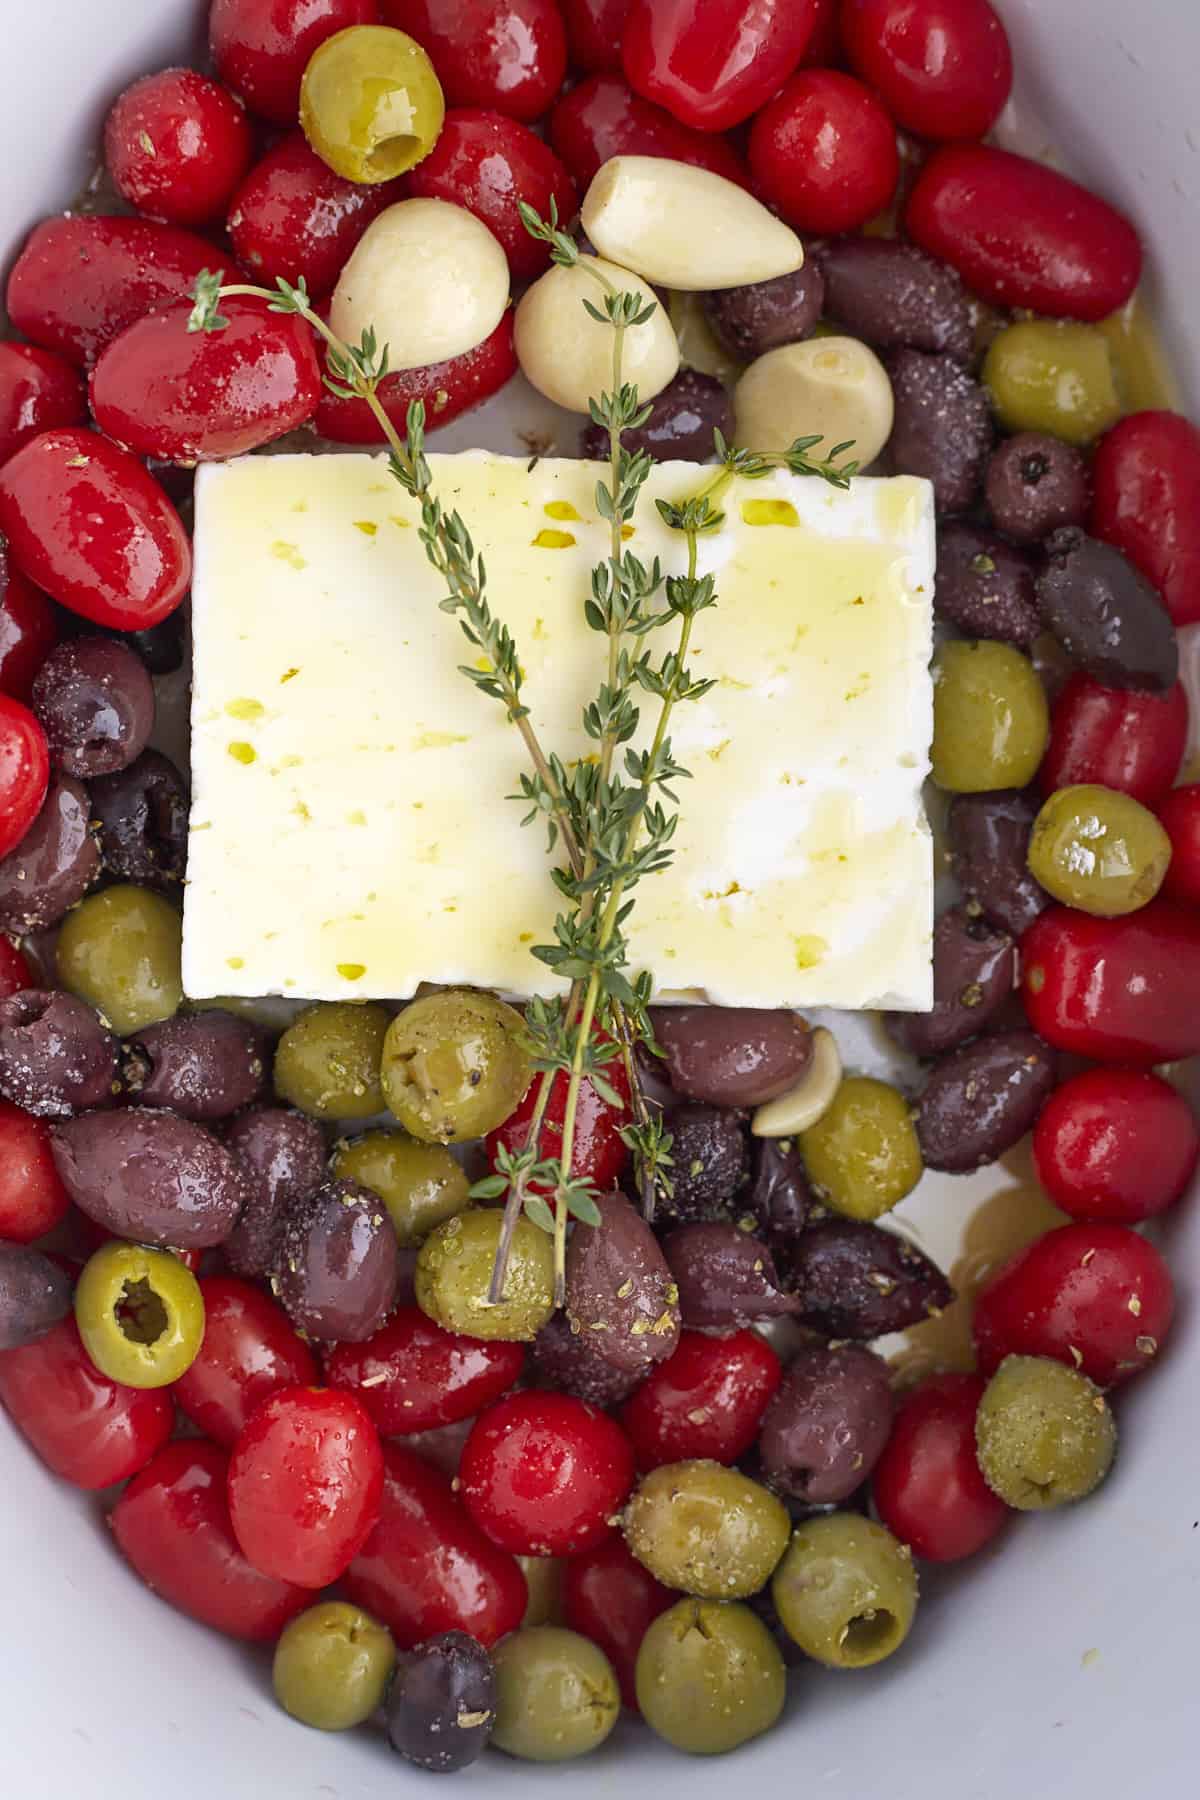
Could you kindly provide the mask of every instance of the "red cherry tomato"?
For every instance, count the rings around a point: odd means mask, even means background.
[[[1172,790],[1160,802],[1157,808],[1158,816],[1171,841],[1172,856],[1162,890],[1165,896],[1189,905],[1200,906],[1200,784],[1193,784]]]
[[[564,1566],[561,1592],[564,1624],[595,1643],[607,1654],[619,1681],[623,1703],[633,1711],[639,1711],[636,1694],[635,1671],[637,1655],[649,1625],[677,1599],[676,1593],[662,1585],[639,1563],[620,1536],[614,1536],[590,1550],[568,1559]]]
[[[744,1329],[722,1339],[684,1330],[670,1359],[656,1367],[622,1408],[620,1419],[632,1442],[639,1469],[644,1471],[677,1461],[702,1458],[730,1464],[747,1451],[755,1440],[765,1409],[781,1380],[782,1366],[774,1350],[755,1332]]]
[[[1107,688],[1080,671],[1069,677],[1054,705],[1049,743],[1037,779],[1044,793],[1079,783],[1093,783],[1119,790],[1152,807],[1166,794],[1179,772],[1188,739],[1189,711],[1186,691],[1178,681],[1166,694]]]
[[[514,1554],[560,1556],[582,1551],[612,1534],[614,1517],[629,1494],[635,1475],[633,1448],[616,1421],[574,1397],[552,1392],[521,1392],[500,1401],[476,1421],[463,1452],[459,1476],[462,1499],[472,1518],[493,1541]]]
[[[570,62],[575,67],[590,73],[619,71],[621,67],[621,44],[631,0],[560,0],[566,27]]]
[[[1141,274],[1142,246],[1133,225],[1111,205],[1049,166],[988,145],[954,145],[937,150],[920,172],[906,208],[908,234],[925,250],[951,264],[983,299],[1001,307],[1026,307],[1051,316],[1096,321],[1121,308],[1131,295]]]
[[[704,131],[722,131],[749,118],[777,91],[796,67],[809,42],[817,18],[817,0],[631,0],[623,42],[623,65],[630,86],[645,98],[664,107],[684,125]]]
[[[50,601],[14,567],[4,546],[0,542],[0,691],[28,704],[34,679],[59,636],[58,625]]]
[[[550,118],[550,140],[583,193],[602,164],[617,155],[659,156],[708,169],[743,186],[747,183],[746,171],[737,153],[724,138],[688,129],[662,109],[634,94],[624,81],[613,75],[598,75],[581,82],[558,102]]]
[[[956,140],[984,137],[1006,102],[1012,85],[1012,55],[1006,31],[989,0],[844,0],[840,19],[842,40],[853,69],[878,92],[895,120],[907,130],[925,138]]]
[[[1101,439],[1092,464],[1093,496],[1090,532],[1119,548],[1158,589],[1177,627],[1200,622],[1200,429],[1178,414],[1166,411],[1143,411],[1123,418]]]
[[[1177,1201],[1187,1188],[1200,1157],[1200,1134],[1193,1111],[1182,1094],[1157,1076],[1146,1071],[1099,1068],[1076,1075],[1057,1088],[1040,1114],[1033,1133],[1033,1152],[1039,1180],[1055,1204],[1074,1218],[1135,1224],[1156,1215]]]
[[[130,323],[159,307],[189,294],[202,270],[219,265],[220,255],[203,239],[177,227],[148,220],[121,217],[89,216],[53,218],[37,226],[26,241],[9,278],[6,306],[13,326],[34,342],[86,367]]]
[[[411,34],[428,51],[450,107],[485,107],[530,123],[547,111],[559,93],[566,70],[567,51],[565,26],[555,0],[380,0],[384,21]]]
[[[365,1342],[339,1344],[326,1358],[326,1375],[332,1386],[355,1392],[383,1435],[407,1435],[471,1418],[511,1388],[521,1374],[525,1358],[523,1345],[505,1342],[487,1342],[447,1332],[413,1305],[399,1308],[384,1326]]]
[[[394,372],[381,381],[377,395],[394,427],[404,435],[409,407],[417,399],[425,405],[427,431],[433,431],[489,399],[513,377],[517,369],[514,336],[513,310],[509,309],[489,337],[474,349],[454,358],[421,368]],[[365,400],[342,398],[325,389],[319,402],[315,422],[318,434],[335,442],[357,444],[383,443],[385,437]]]
[[[276,1392],[255,1409],[230,1458],[228,1488],[231,1519],[239,1546],[254,1567],[265,1574],[312,1590],[337,1580],[357,1554],[378,1521],[383,1481],[383,1459],[376,1427],[354,1396],[326,1389],[293,1387]]]
[[[0,342],[0,463],[4,462],[28,441],[45,429],[82,423],[88,414],[83,382],[75,368],[57,354],[34,345]]]
[[[1134,914],[1104,920],[1057,905],[1042,913],[1021,939],[1022,997],[1030,1024],[1050,1045],[1095,1061],[1144,1065],[1176,1060],[1200,1052],[1200,917],[1158,898]]]
[[[174,68],[140,78],[121,94],[107,117],[104,138],[105,161],[116,188],[129,204],[147,216],[186,226],[202,225],[222,217],[230,197],[249,166],[253,151],[252,133],[244,111],[223,86],[190,68]]]
[[[0,1100],[0,1241],[30,1244],[55,1228],[65,1216],[71,1203],[57,1171],[50,1147],[50,1125],[7,1101]],[[0,998],[33,984],[33,977],[23,956],[4,938],[0,938],[0,961],[3,965]]]
[[[802,70],[760,112],[751,130],[749,149],[751,171],[762,195],[797,230],[835,234],[857,228],[885,207],[892,198],[900,174],[895,127],[877,97],[854,77],[830,70]]]
[[[515,1559],[491,1543],[471,1520],[455,1496],[449,1477],[407,1448],[394,1443],[384,1445],[385,1480],[379,1522],[345,1575],[348,1597],[388,1626],[401,1650],[410,1649],[432,1636],[451,1630],[462,1630],[489,1647],[521,1624],[528,1598],[525,1579]]]
[[[139,454],[184,464],[243,455],[303,424],[314,414],[322,391],[321,365],[312,328],[300,317],[272,312],[267,302],[253,297],[234,297],[220,303],[227,327],[214,332],[192,332],[187,328],[192,308],[185,302],[145,318],[127,329],[101,356],[91,376],[91,406],[101,431]]]
[[[629,1122],[629,1086],[622,1063],[617,1059],[605,1066],[604,1076],[626,1103],[624,1111],[617,1111],[599,1094],[586,1076],[580,1084],[575,1126],[572,1167],[580,1176],[602,1190],[615,1184],[629,1162],[629,1152],[619,1133]],[[486,1147],[489,1162],[495,1168],[500,1145],[515,1153],[526,1147],[532,1116],[539,1098],[542,1080],[534,1081],[510,1119],[487,1136]],[[562,1131],[569,1081],[564,1071],[555,1076],[540,1141],[542,1157],[558,1157],[562,1148]]]
[[[205,1331],[200,1353],[173,1389],[179,1407],[203,1433],[227,1449],[233,1448],[256,1406],[280,1389],[314,1385],[318,1379],[317,1361],[306,1343],[296,1333],[280,1307],[263,1290],[232,1276],[213,1276],[200,1283],[205,1309]]]
[[[0,1402],[43,1462],[59,1477],[80,1488],[97,1491],[129,1478],[148,1463],[170,1436],[174,1419],[173,1406],[165,1390],[133,1389],[113,1381],[96,1370],[83,1348],[74,1319],[69,1316],[36,1342],[0,1353]]]
[[[872,1489],[875,1507],[881,1522],[925,1561],[949,1563],[975,1554],[996,1536],[1009,1516],[1009,1508],[989,1489],[976,1462],[975,1413],[986,1382],[972,1374],[949,1373],[931,1376],[902,1400],[895,1416],[891,1436],[873,1472]]]
[[[294,127],[298,117],[300,85],[307,63],[318,46],[334,33],[354,25],[379,22],[376,0],[212,0],[209,18],[209,40],[218,76],[257,114],[277,125]]]
[[[42,433],[0,470],[0,529],[7,535],[12,556],[24,573],[63,605],[98,624],[124,630],[142,630],[159,623],[177,607],[188,588],[191,572],[190,545],[176,509],[136,457],[95,433],[76,429]]]
[[[185,1614],[234,1638],[259,1643],[273,1640],[288,1621],[312,1603],[311,1590],[264,1575],[249,1564],[232,1533],[227,1496],[228,1457],[218,1446],[201,1441],[186,1440],[169,1444],[133,1480],[120,1497],[109,1519],[117,1545],[138,1576],[159,1596]]]
[[[231,198],[227,226],[238,261],[266,286],[282,276],[294,284],[303,278],[312,297],[321,299],[333,289],[344,265],[371,221],[402,194],[398,183],[359,185],[343,179],[313,152],[300,132],[286,137],[258,161]]]
[[[1174,1288],[1169,1269],[1157,1249],[1138,1233],[1122,1225],[1092,1221],[1058,1227],[1025,1248],[994,1274],[976,1297],[972,1328],[980,1370],[990,1376],[1008,1354],[1049,1357],[1078,1368],[1101,1386],[1118,1385],[1151,1364],[1169,1335],[1174,1311]]]
[[[24,838],[45,800],[49,778],[49,754],[44,731],[32,712],[25,705],[5,694],[0,694],[0,858],[7,856]]]
[[[553,199],[560,221],[570,221],[578,207],[575,187],[567,168],[551,148],[529,128],[502,114],[465,109],[448,113],[436,146],[408,177],[411,195],[441,199],[465,207],[488,226],[505,250],[514,281],[532,280],[549,265],[549,247],[533,239],[521,223],[517,203],[524,200],[546,219]]]

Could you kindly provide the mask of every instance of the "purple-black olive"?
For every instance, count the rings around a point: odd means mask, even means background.
[[[926,1167],[948,1172],[966,1172],[996,1161],[1032,1128],[1056,1081],[1056,1059],[1053,1051],[1030,1030],[991,1033],[958,1048],[934,1064],[916,1108],[916,1129]]]
[[[117,1089],[118,1043],[91,1008],[79,999],[55,990],[27,989],[0,1001],[0,1094],[24,1110],[41,1117],[60,1118],[111,1102]]]
[[[293,1205],[284,1217],[278,1247],[273,1289],[295,1327],[314,1340],[361,1342],[375,1333],[394,1306],[397,1282],[397,1237],[380,1196],[356,1182],[331,1180]]]
[[[59,1264],[35,1249],[0,1242],[0,1351],[17,1348],[40,1338],[72,1310],[71,1282]]]
[[[477,1640],[458,1630],[431,1639],[399,1658],[386,1706],[387,1735],[393,1749],[419,1768],[438,1773],[456,1772],[475,1762],[487,1744],[496,1711],[496,1678],[490,1654]]]
[[[1072,659],[1091,677],[1105,686],[1164,692],[1178,679],[1178,648],[1173,623],[1157,591],[1118,549],[1070,526],[1053,532],[1044,545],[1046,562],[1037,582],[1038,600],[1045,623]]]
[[[884,238],[847,235],[819,245],[812,255],[825,281],[825,315],[877,349],[911,348],[920,351],[947,354],[965,363],[971,355],[974,337],[969,306],[962,281],[953,269],[910,244]]]
[[[954,1298],[954,1289],[934,1263],[911,1243],[876,1225],[837,1218],[815,1226],[799,1238],[785,1260],[786,1282],[800,1323],[831,1338],[869,1341],[914,1325],[946,1307]]]
[[[1036,595],[1034,567],[1028,556],[995,533],[963,520],[949,520],[938,529],[934,612],[969,637],[998,639],[1026,649],[1042,629]]]
[[[251,1023],[219,1009],[178,1016],[147,1027],[127,1044],[124,1073],[126,1089],[147,1106],[168,1108],[198,1122],[224,1118],[259,1099],[267,1082],[269,1065],[265,1033]]]
[[[912,1054],[925,1059],[943,1054],[985,1031],[1013,991],[1015,975],[1015,946],[1010,934],[991,925],[970,906],[960,905],[943,911],[936,924],[933,939],[934,1007],[930,1013],[885,1012],[884,1023],[893,1039]]]
[[[66,775],[51,779],[44,804],[20,845],[0,862],[0,930],[19,937],[55,925],[81,899],[100,870],[100,854],[90,826],[89,798],[83,786]]]
[[[99,828],[100,848],[106,870],[121,879],[169,891],[183,879],[186,865],[188,825],[188,791],[183,777],[169,758],[149,748],[128,768],[96,780],[91,785],[91,806]]]
[[[59,1175],[78,1208],[113,1235],[137,1242],[180,1249],[201,1249],[225,1242],[250,1193],[246,1172],[231,1152],[202,1126],[170,1112],[143,1108],[129,1108],[106,1112],[92,1112],[59,1124],[52,1129],[52,1150]]]
[[[932,483],[938,513],[956,513],[968,509],[977,495],[993,440],[992,416],[986,391],[953,358],[905,348],[895,353],[888,362],[895,406],[895,418],[889,448],[890,461],[895,473],[927,478]]]
[[[888,1440],[894,1412],[889,1371],[883,1360],[860,1344],[820,1345],[804,1345],[785,1371],[782,1382],[769,1403],[760,1429],[759,1450],[765,1479],[776,1491],[814,1505],[844,1501],[869,1475]]]
[[[52,764],[68,775],[84,781],[126,768],[144,750],[155,722],[155,702],[152,680],[135,652],[126,645],[105,636],[87,636],[65,640],[53,649],[33,682],[32,707],[45,731]]]
[[[682,1098],[727,1107],[753,1107],[779,1096],[798,1082],[812,1058],[811,1031],[800,1016],[792,1011],[687,1005],[653,1010],[653,1024],[672,1087]]]
[[[678,1288],[680,1313],[685,1328],[727,1332],[773,1318],[790,1316],[798,1310],[795,1300],[781,1289],[771,1252],[761,1241],[732,1224],[702,1223],[679,1226],[664,1238],[663,1251]]]
[[[602,1217],[599,1226],[577,1225],[572,1232],[566,1257],[566,1295],[568,1320],[594,1347],[599,1356],[624,1373],[644,1375],[673,1352],[679,1339],[680,1312],[672,1275],[660,1245],[639,1211],[621,1193],[606,1193],[596,1199]]]
[[[1007,790],[955,796],[947,816],[947,832],[953,871],[968,903],[976,906],[983,915],[1018,939],[1050,903],[1050,898],[1028,870],[1027,856],[1032,827],[1040,804],[1025,790]]]
[[[326,1178],[327,1150],[321,1126],[301,1113],[283,1107],[263,1107],[239,1115],[226,1130],[225,1143],[247,1173],[250,1193],[240,1218],[223,1249],[231,1271],[245,1278],[267,1277],[275,1265],[283,1216],[296,1204],[314,1192]]]

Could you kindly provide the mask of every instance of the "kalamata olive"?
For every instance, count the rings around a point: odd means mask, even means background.
[[[1167,691],[1178,677],[1178,650],[1174,627],[1156,589],[1117,549],[1070,526],[1053,532],[1044,545],[1047,560],[1036,585],[1044,621],[1074,661],[1096,680],[1109,687]]]
[[[721,346],[739,361],[750,362],[772,349],[809,338],[821,315],[824,303],[824,284],[818,263],[810,259],[797,271],[764,281],[704,294],[703,311],[711,329]]]
[[[646,451],[658,460],[708,461],[714,454],[714,431],[719,429],[728,442],[733,436],[733,405],[727,389],[713,377],[695,370],[683,370],[651,401],[651,417],[640,427],[628,429],[622,434],[622,446],[629,452]],[[581,435],[581,453],[584,457],[608,461],[610,452],[608,430],[592,423]]]
[[[627,1398],[644,1377],[644,1369],[627,1370],[607,1361],[600,1353],[595,1337],[573,1327],[565,1312],[558,1312],[538,1332],[531,1345],[529,1369],[537,1384],[570,1394],[587,1403],[602,1409],[612,1408]]]
[[[758,1446],[767,1483],[783,1493],[814,1505],[843,1501],[867,1478],[888,1440],[894,1411],[888,1366],[871,1351],[857,1344],[813,1345],[803,1347],[788,1367],[762,1421]]]
[[[1026,555],[993,532],[959,519],[942,524],[937,533],[937,558],[934,608],[936,616],[954,625],[968,637],[998,639],[1026,648],[1038,635],[1042,626],[1036,598],[1034,567]]]
[[[409,1761],[426,1770],[441,1773],[462,1770],[478,1758],[488,1740],[496,1711],[496,1681],[492,1660],[487,1650],[475,1639],[460,1631],[449,1631],[400,1656],[386,1705],[388,1738],[393,1748]]]
[[[52,1133],[52,1148],[57,1171],[78,1208],[117,1237],[184,1250],[206,1248],[226,1240],[250,1192],[246,1175],[237,1159],[204,1127],[164,1110],[130,1108],[116,1111],[90,1113],[55,1126]]]
[[[198,1122],[222,1118],[259,1099],[267,1082],[268,1059],[265,1033],[248,1021],[217,1009],[173,1018],[147,1027],[127,1044],[124,1086],[147,1106],[168,1108]]]
[[[757,1138],[753,1140],[754,1166],[752,1184],[746,1196],[745,1211],[757,1221],[759,1230],[772,1249],[789,1244],[811,1225],[827,1218],[829,1212],[814,1196],[799,1148],[794,1140]]]
[[[71,1281],[57,1262],[33,1249],[8,1243],[0,1243],[0,1351],[16,1348],[40,1338],[72,1310]]]
[[[578,1223],[572,1232],[566,1256],[566,1294],[568,1322],[595,1343],[598,1354],[623,1372],[645,1374],[674,1351],[679,1339],[680,1313],[667,1260],[646,1221],[623,1194],[612,1192],[597,1197],[602,1222],[594,1227]]]
[[[1087,463],[1081,450],[1045,433],[1023,432],[1003,440],[990,457],[985,478],[985,497],[995,526],[1018,544],[1035,545],[1060,527],[1083,525],[1088,512],[1090,489]]]
[[[1031,1031],[1018,1030],[994,1033],[962,1046],[939,1061],[932,1070],[917,1105],[916,1127],[926,1167],[949,1172],[966,1172],[996,1161],[1030,1130],[1056,1082],[1056,1059],[1053,1051]]]
[[[69,776],[52,777],[42,809],[17,848],[0,861],[0,930],[19,937],[55,924],[81,899],[100,869],[100,854],[90,827],[89,797],[81,785]]]
[[[146,749],[129,768],[96,780],[91,787],[91,804],[99,826],[100,846],[106,870],[122,879],[168,891],[182,880],[186,865],[188,822],[188,795],[185,780],[174,764],[157,750]]]
[[[225,1141],[248,1175],[249,1196],[239,1219],[223,1248],[230,1270],[247,1279],[267,1276],[275,1266],[283,1217],[295,1205],[313,1193],[325,1181],[327,1153],[324,1136],[317,1122],[300,1113],[280,1106],[251,1109],[234,1120],[225,1133]]]
[[[912,245],[888,238],[848,236],[825,242],[812,253],[825,281],[825,315],[875,347],[886,349],[912,348],[919,351],[948,354],[965,363],[973,349],[973,331],[968,303],[961,279],[953,269]]]
[[[679,1291],[679,1305],[683,1325],[690,1329],[729,1331],[772,1318],[788,1316],[798,1311],[795,1300],[781,1289],[771,1253],[763,1243],[734,1224],[702,1223],[679,1226],[664,1238],[663,1251]]]
[[[945,910],[938,919],[933,935],[934,1009],[928,1013],[885,1012],[884,1021],[893,1040],[918,1057],[940,1056],[982,1032],[1013,991],[1015,976],[1015,951],[1012,936],[993,926],[966,904]]]
[[[355,1182],[332,1180],[291,1206],[283,1218],[273,1288],[294,1326],[310,1338],[320,1341],[364,1341],[378,1329],[394,1305],[397,1277],[395,1232],[382,1200],[371,1190]]]
[[[732,1109],[691,1102],[668,1109],[663,1122],[672,1139],[670,1176],[673,1193],[659,1202],[659,1220],[691,1221],[726,1217],[749,1173],[749,1152],[744,1118]]]
[[[1018,938],[1051,901],[1027,869],[1027,851],[1038,804],[1026,791],[1011,789],[955,796],[949,808],[947,830],[954,874],[967,900],[976,904],[989,919]]]
[[[53,990],[27,989],[0,1001],[0,1094],[29,1113],[44,1117],[63,1117],[112,1101],[117,1079],[118,1043],[91,1007],[73,996]]]
[[[868,1341],[915,1325],[952,1302],[955,1290],[930,1258],[906,1240],[874,1224],[838,1219],[815,1225],[798,1239],[786,1259],[787,1284],[800,1322],[830,1338]]]
[[[793,1011],[693,1006],[654,1009],[655,1035],[664,1054],[669,1081],[681,1097],[720,1106],[752,1107],[774,1098],[793,1086],[806,1069],[812,1057],[811,1033],[805,1021]]]
[[[985,390],[951,357],[906,348],[893,354],[888,363],[896,413],[888,452],[894,472],[930,479],[939,514],[965,511],[976,497],[993,439],[991,412]]]
[[[126,768],[144,750],[155,721],[155,697],[150,677],[134,650],[110,637],[91,635],[66,640],[53,649],[32,685],[33,709],[46,733],[52,764],[67,774],[85,780]]]

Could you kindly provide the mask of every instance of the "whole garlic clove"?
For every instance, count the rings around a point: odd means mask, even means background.
[[[641,402],[653,399],[673,379],[679,368],[679,348],[667,311],[647,283],[628,270],[600,258],[581,256],[575,267],[554,266],[528,289],[515,310],[515,344],[519,363],[528,380],[551,401],[570,411],[587,414],[590,398],[612,389],[613,328],[607,321],[594,319],[583,302],[603,310],[604,292],[590,271],[604,275],[617,291],[634,291],[655,308],[648,321],[625,330],[621,381],[636,384]]]
[[[881,360],[864,344],[846,337],[817,337],[770,351],[753,362],[742,376],[735,391],[736,441],[757,451],[785,451],[798,437],[819,434],[822,440],[811,454],[826,457],[834,446],[849,441],[854,447],[845,454],[865,469],[878,456],[891,435],[894,413],[891,383]]]

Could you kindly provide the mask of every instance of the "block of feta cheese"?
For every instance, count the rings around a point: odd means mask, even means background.
[[[419,541],[416,510],[379,457],[278,455],[201,468],[197,479],[191,825],[184,930],[184,985],[189,996],[408,997],[422,982],[481,985],[520,998],[561,988],[529,947],[550,941],[557,906],[542,828],[522,825],[516,793],[526,754],[501,705],[475,689],[458,666],[473,657]],[[717,683],[706,698],[677,707],[670,740],[693,779],[678,784],[682,811],[672,868],[641,881],[629,927],[631,959],[664,993],[746,1006],[930,1007],[933,853],[922,802],[932,725],[931,653],[934,534],[930,488],[917,479],[856,479],[848,493],[782,472],[725,490],[723,527],[701,541],[701,568],[716,575],[720,604],[697,617],[689,666]],[[594,499],[601,466],[581,460],[524,460],[479,452],[429,457],[443,507],[459,510],[486,559],[490,601],[517,641],[531,716],[543,743],[568,759],[593,752],[579,716],[603,677],[606,643],[583,619],[591,568],[610,548]],[[646,562],[682,570],[684,542],[664,525],[653,502],[694,494],[712,471],[671,462],[656,466],[640,501],[631,547]],[[674,640],[674,626],[647,640],[661,655]],[[644,742],[658,703],[641,696]]]

